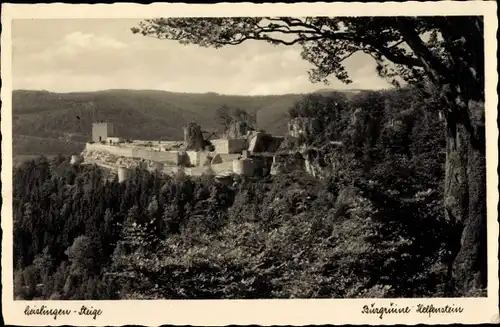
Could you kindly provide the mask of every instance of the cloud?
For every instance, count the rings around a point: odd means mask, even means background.
[[[116,20],[85,20],[80,22],[52,20],[44,21],[29,20],[18,24],[13,43],[13,80],[15,88],[43,89],[62,92],[120,88],[141,89],[156,89],[183,92],[214,92],[226,94],[271,94],[308,92],[326,87],[322,84],[313,84],[309,81],[307,72],[312,66],[308,61],[301,59],[301,46],[275,46],[262,42],[246,42],[240,45],[224,47],[220,49],[204,48],[193,45],[184,46],[174,41],[159,40],[136,35],[129,32],[130,21]],[[335,89],[358,88],[375,88],[386,87],[386,83],[376,75],[373,59],[361,54],[350,57],[345,63],[354,83],[346,85],[332,77],[330,87]]]
[[[27,35],[18,36],[13,43],[13,63],[14,79],[30,75],[36,79],[36,75],[57,74],[61,71],[70,71],[73,75],[86,74],[95,74],[96,76],[115,75],[126,66],[130,66],[131,58],[128,52],[129,44],[106,34],[91,33],[78,31],[74,31],[51,38],[46,37],[43,41]]]
[[[66,34],[63,41],[66,45],[83,48],[100,48],[121,49],[127,47],[127,44],[119,41],[107,35],[97,35],[89,33],[85,33],[77,31],[72,33]]]
[[[48,60],[63,59],[71,59],[76,56],[82,55],[86,53],[92,53],[113,50],[119,50],[127,47],[127,44],[126,44],[106,35],[99,35],[77,31],[65,35],[57,42],[52,46],[47,48],[37,55],[42,59]]]

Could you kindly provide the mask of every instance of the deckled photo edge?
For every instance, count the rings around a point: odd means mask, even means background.
[[[2,28],[1,43],[3,50],[1,60],[2,140],[2,259],[3,313],[6,324],[21,325],[96,325],[153,324],[198,325],[212,326],[233,324],[284,325],[334,324],[393,324],[490,323],[498,319],[498,239],[499,231],[497,219],[498,189],[497,161],[498,155],[497,141],[498,131],[496,124],[498,100],[496,89],[498,78],[496,63],[497,42],[496,31],[498,27],[495,2],[458,2],[369,4],[359,3],[313,4],[279,5],[221,4],[220,6],[159,4],[145,6],[131,3],[98,6],[86,5],[20,5],[2,4]],[[279,15],[284,7],[287,15],[305,16],[310,15],[360,15],[355,9],[368,7],[378,12],[365,12],[361,15],[376,16],[389,15],[483,15],[485,20],[486,92],[487,191],[488,243],[488,298],[440,299],[338,299],[328,300],[267,300],[245,301],[241,300],[173,301],[17,301],[13,301],[12,228],[12,112],[11,19],[71,18],[140,18],[157,16],[160,8],[166,8],[171,16],[220,16],[265,16],[271,12]],[[392,303],[402,306],[417,303],[462,305],[467,313],[456,316],[444,316],[434,315],[430,318],[412,315],[398,315],[386,316],[383,320],[373,316],[361,314],[362,306],[369,303],[385,305]],[[27,305],[40,306],[49,304],[62,309],[78,310],[82,305],[99,308],[104,313],[96,320],[74,315],[69,317],[59,316],[55,321],[52,317],[26,316],[22,313]]]

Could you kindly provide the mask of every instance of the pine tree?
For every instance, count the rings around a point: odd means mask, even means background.
[[[168,237],[169,234],[175,234],[180,231],[181,213],[181,208],[179,202],[168,203],[166,205],[165,203],[163,215],[163,219],[165,227],[165,233]]]
[[[25,283],[24,280],[23,271],[21,270],[16,270],[14,274],[14,295],[16,299],[21,299],[21,300],[25,299],[25,291],[24,287]]]
[[[137,206],[133,206],[130,210],[123,224],[121,235],[121,241],[126,247],[127,251],[134,252],[146,246],[146,242],[148,238],[148,234],[145,226],[139,223],[139,210]]]

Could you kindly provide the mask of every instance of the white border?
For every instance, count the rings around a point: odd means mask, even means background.
[[[1,115],[2,147],[2,228],[3,232],[2,249],[2,298],[5,324],[40,326],[45,325],[158,325],[162,324],[216,326],[232,324],[247,325],[374,324],[438,324],[459,323],[468,324],[498,322],[498,235],[497,206],[498,202],[497,147],[498,131],[496,127],[497,111],[497,100],[496,86],[498,82],[496,52],[497,48],[496,33],[498,22],[496,15],[496,1],[471,1],[463,2],[437,1],[439,2],[335,3],[256,4],[247,3],[229,4],[159,4],[141,5],[129,3],[119,4],[74,5],[70,4],[2,4],[1,67],[2,85],[1,93],[2,105]],[[471,299],[386,299],[382,300],[362,299],[303,300],[249,300],[119,301],[13,301],[12,246],[12,181],[11,44],[11,19],[100,18],[144,18],[162,16],[274,16],[336,16],[443,15],[483,15],[485,19],[486,92],[487,171],[488,236],[488,297]],[[462,314],[435,314],[430,317],[414,313],[385,315],[382,320],[376,315],[361,314],[362,306],[371,304],[386,305],[393,303],[399,307],[414,306],[419,303],[439,305],[460,305],[465,309]],[[26,305],[39,307],[43,305],[65,309],[78,310],[83,305],[100,309],[104,312],[97,320],[76,315],[54,318],[41,316],[27,316],[23,314]]]

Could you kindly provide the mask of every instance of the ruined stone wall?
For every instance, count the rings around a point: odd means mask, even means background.
[[[226,162],[232,162],[233,160],[238,159],[241,155],[238,153],[231,154],[233,153],[228,153],[226,154],[219,154],[221,158],[223,163]]]
[[[179,152],[159,151],[155,151],[157,152],[153,152],[150,154],[150,158],[149,160],[160,162],[169,163],[177,165],[180,163],[180,159]]]
[[[104,151],[116,156],[132,157],[133,153],[132,148],[130,147],[124,147],[105,145],[98,143],[87,143],[85,149],[87,150],[91,150]]]
[[[247,149],[248,145],[248,143],[247,139],[215,139],[210,141],[214,147],[215,148],[214,152],[216,153],[223,154],[229,154],[238,153],[242,151]]]
[[[108,136],[106,141],[108,142],[106,143],[116,143],[114,144],[120,143],[124,140],[123,139],[119,137],[112,137]]]
[[[194,166],[202,166],[207,159],[207,157],[215,157],[216,154],[218,154],[222,160],[223,163],[227,162],[231,162],[241,156],[241,153],[222,153],[203,151],[186,151],[185,153],[188,158],[187,164]]]
[[[176,165],[178,164],[180,160],[178,152],[159,151],[149,150],[151,149],[132,148],[132,157],[139,158],[147,160],[162,162],[170,163]]]
[[[214,172],[216,176],[227,175],[232,174],[233,172],[233,163],[232,161],[229,161],[218,164],[212,165],[211,167]]]
[[[178,164],[180,160],[178,152],[156,151],[134,147],[105,145],[96,143],[86,143],[86,150],[102,151],[118,157],[124,157],[137,158],[154,161],[169,163],[174,165]]]
[[[161,144],[164,144],[170,141],[149,140],[131,140],[132,143],[137,144],[147,144],[151,143],[153,146]]]
[[[205,151],[186,151],[186,153],[189,159],[189,164],[193,166],[201,166],[206,159],[210,154],[209,152]]]
[[[183,167],[166,163],[160,166],[157,161],[152,161],[147,159],[128,156],[118,156],[109,152],[109,146],[92,146],[92,143],[91,146],[87,148],[81,153],[84,158],[84,164],[96,164],[101,167],[105,168],[116,175],[117,171],[120,167],[130,169],[132,170],[138,167],[141,167],[150,171],[159,171],[164,174],[175,174],[182,170],[186,174],[192,176],[199,176],[206,173],[208,167],[199,166],[191,167]],[[227,161],[219,164],[211,165],[210,168],[216,176],[224,176],[232,174],[233,162],[231,161]],[[183,152],[179,152],[179,156],[183,154]],[[208,152],[204,152],[203,154],[208,154]],[[153,159],[155,154],[154,152]]]
[[[254,132],[249,135],[248,140],[248,150],[251,152],[276,152],[280,146],[284,139],[284,137],[274,136],[268,133],[258,132]]]

